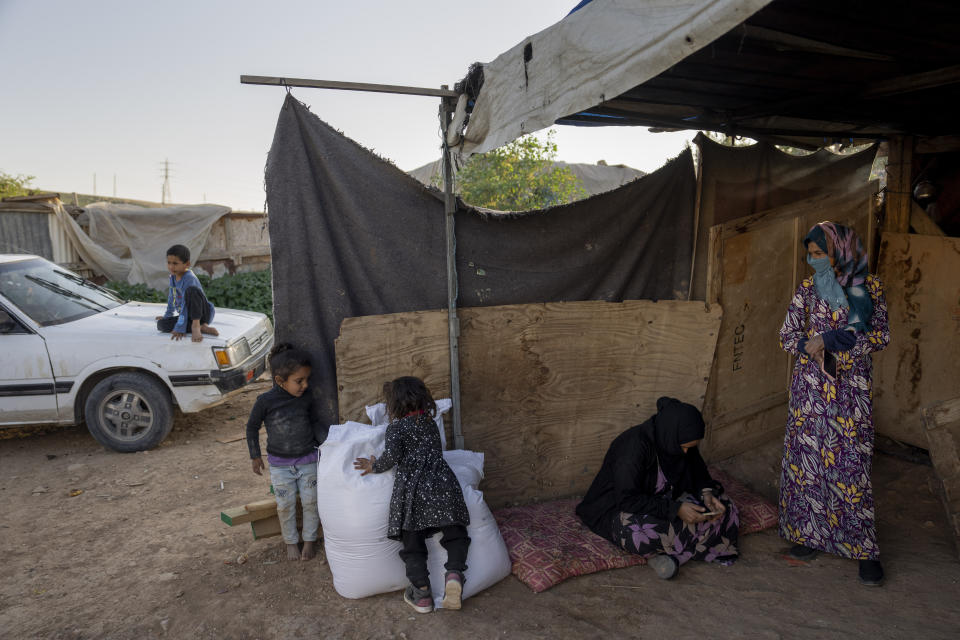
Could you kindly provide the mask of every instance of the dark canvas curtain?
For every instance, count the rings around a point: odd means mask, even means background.
[[[705,299],[709,227],[755,213],[786,205],[826,192],[841,195],[858,189],[867,183],[876,150],[874,146],[853,155],[839,156],[822,149],[808,156],[795,156],[784,153],[765,141],[747,147],[732,147],[718,144],[701,133],[694,139],[701,152],[702,181],[697,259],[694,277],[693,299]]]
[[[329,424],[338,422],[334,345],[342,318],[446,307],[446,267],[443,204],[429,189],[325,124],[289,94],[282,106],[266,169],[274,292],[274,317],[277,341],[289,341],[310,351],[315,364],[310,387],[318,402],[321,420]],[[515,214],[489,214],[461,206],[456,215],[457,264],[460,307],[576,300],[671,299],[685,296],[689,280],[693,226],[695,181],[689,149],[658,171],[605,194],[565,206]]]

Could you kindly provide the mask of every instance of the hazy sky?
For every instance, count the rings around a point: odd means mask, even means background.
[[[528,36],[562,19],[577,2],[573,0],[487,0],[471,3],[431,0],[398,1],[188,0],[0,0],[0,172],[35,175],[33,186],[64,192],[92,193],[95,172],[98,195],[112,195],[115,175],[118,196],[160,201],[163,160],[170,159],[172,199],[179,203],[217,202],[241,210],[263,210],[263,170],[285,89],[239,84],[240,74],[280,76],[435,87],[460,80],[472,61],[487,62]],[[408,171],[439,157],[438,99],[303,88],[292,91],[322,119]],[[643,128],[595,128],[557,127],[558,158],[565,161],[623,163],[649,172],[682,150],[689,133],[650,134]]]

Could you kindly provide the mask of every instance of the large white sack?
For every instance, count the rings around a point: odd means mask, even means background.
[[[386,538],[390,503],[395,471],[391,470],[385,473],[362,476],[352,465],[356,458],[380,454],[384,448],[385,426],[374,426],[353,422],[341,425],[331,425],[326,441],[322,444],[317,470],[317,503],[323,530],[325,554],[331,570],[335,590],[346,598],[360,598],[405,587],[407,583],[404,566],[398,555],[402,544]]]
[[[437,414],[435,417],[435,421],[438,427],[441,443],[441,449],[446,450],[447,448],[444,426],[442,415],[448,412],[452,406],[452,400],[448,398],[443,398],[435,401],[437,408]],[[366,414],[372,425],[386,425],[390,422],[385,403],[382,402],[374,405],[369,405],[365,407]]]
[[[470,524],[467,528],[471,541],[468,553],[464,587],[462,597],[466,599],[492,586],[509,575],[511,571],[511,563],[508,552],[492,513],[483,500],[483,493],[476,488],[483,475],[483,453],[463,450],[444,451],[444,457],[460,481],[470,518]],[[427,540],[428,559],[431,587],[436,607],[440,608],[444,590],[445,564],[447,560],[447,553],[440,543],[442,535],[438,533]]]
[[[318,506],[323,527],[325,549],[337,593],[348,598],[357,598],[403,589],[408,583],[403,562],[399,557],[401,544],[386,537],[394,472],[362,476],[353,467],[353,459],[383,453],[386,425],[375,426],[349,422],[343,425],[334,425],[322,447],[318,470]],[[444,452],[444,456],[460,482],[471,519],[468,534],[472,540],[468,554],[463,597],[469,597],[491,586],[508,575],[511,568],[509,557],[495,521],[476,486],[482,478],[483,453],[455,450]],[[441,535],[437,534],[427,541],[431,585],[438,603],[442,599],[446,554],[439,542]]]

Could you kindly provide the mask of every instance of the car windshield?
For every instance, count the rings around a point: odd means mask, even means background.
[[[0,263],[0,293],[41,326],[61,324],[99,313],[120,306],[124,302],[110,292],[42,258]]]

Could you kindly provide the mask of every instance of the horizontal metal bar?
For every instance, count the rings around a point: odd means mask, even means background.
[[[458,92],[447,89],[437,89],[396,85],[392,85],[308,79],[262,76],[241,75],[240,80],[241,84],[250,84],[331,89],[361,91],[454,98],[459,96]]]

